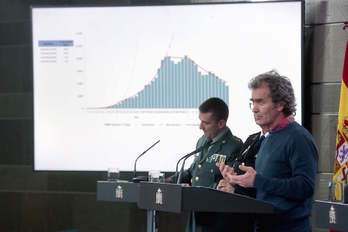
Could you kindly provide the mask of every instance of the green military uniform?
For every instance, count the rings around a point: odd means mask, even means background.
[[[189,183],[193,186],[202,186],[215,188],[221,179],[223,178],[215,162],[224,162],[231,166],[233,162],[239,153],[243,144],[241,139],[233,135],[228,127],[227,127],[215,137],[212,142],[213,145],[206,149],[196,156],[190,168],[184,171],[182,176],[181,183]],[[226,228],[226,224],[230,222],[230,216],[226,214],[216,213],[199,213],[191,212],[186,229],[187,232],[195,232],[199,226],[199,231],[221,231],[225,230],[228,231],[229,227]],[[207,143],[205,136],[202,136],[198,141],[196,147],[198,148]],[[202,204],[206,201],[213,201],[213,199],[202,199]]]
[[[222,179],[222,175],[216,165],[216,162],[224,162],[229,165],[232,165],[232,163],[238,154],[243,144],[241,139],[233,135],[228,127],[227,127],[217,135],[213,140],[214,145],[210,146],[209,148],[205,149],[195,157],[194,161],[189,169],[185,170],[182,175],[181,183],[189,183],[193,186],[203,186],[207,187],[216,188],[218,182]],[[207,143],[207,141],[204,135],[198,140],[196,147],[198,148],[202,146]]]

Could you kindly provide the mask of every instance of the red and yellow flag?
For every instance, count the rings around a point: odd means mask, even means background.
[[[348,42],[347,40],[346,49],[343,70],[342,81],[341,86],[340,101],[338,117],[338,122],[336,142],[336,153],[334,171],[334,179],[333,179],[335,183],[347,183],[348,165]],[[342,188],[341,184],[338,184],[335,190],[335,196],[336,200],[340,201],[342,197],[341,192],[341,188]]]

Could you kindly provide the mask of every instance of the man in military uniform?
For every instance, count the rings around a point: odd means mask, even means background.
[[[231,166],[234,160],[239,153],[243,143],[238,137],[234,136],[226,125],[228,117],[228,107],[224,101],[218,98],[209,98],[199,106],[200,129],[205,133],[198,141],[196,147],[199,148],[203,146],[206,147],[195,158],[190,168],[184,171],[181,178],[181,183],[186,183],[192,186],[199,186],[210,187],[215,189],[220,180],[223,178],[216,164],[218,162],[223,162]],[[222,215],[215,213],[192,213],[187,226],[186,231],[222,231],[227,228],[224,224],[224,221],[230,223],[231,219]],[[172,182],[175,182],[176,176],[171,177]],[[210,201],[214,199],[205,199],[204,200]],[[206,146],[209,142],[211,145]]]

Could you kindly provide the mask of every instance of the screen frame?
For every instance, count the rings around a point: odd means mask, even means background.
[[[32,103],[33,121],[33,148],[32,152],[33,172],[68,172],[77,173],[75,172],[83,173],[87,172],[98,173],[105,171],[85,170],[52,170],[36,169],[35,166],[35,121],[34,108],[35,110],[34,91],[34,58],[33,35],[33,25],[32,21],[33,17],[33,9],[38,8],[60,8],[103,7],[120,7],[159,6],[163,6],[202,5],[232,4],[247,4],[270,3],[279,3],[300,2],[301,6],[301,68],[300,66],[301,74],[301,109],[296,109],[301,111],[301,115],[302,125],[308,128],[309,126],[309,120],[310,114],[305,110],[308,105],[308,101],[305,101],[306,94],[305,89],[309,81],[304,80],[304,20],[305,22],[304,15],[305,14],[304,1],[302,0],[283,0],[245,1],[216,1],[218,2],[202,0],[204,1],[195,2],[183,1],[185,2],[172,1],[168,1],[162,2],[147,2],[123,3],[101,4],[97,3],[93,4],[62,4],[58,3],[54,4],[32,4],[30,7],[30,17],[31,21],[30,25],[31,33],[31,54],[33,71],[31,76],[33,85],[32,86],[32,97],[33,105]],[[133,170],[129,170],[122,172],[128,175],[133,174]],[[144,173],[143,171],[138,173]]]

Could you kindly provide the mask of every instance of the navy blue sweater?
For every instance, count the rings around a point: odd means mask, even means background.
[[[313,196],[315,187],[315,181],[318,163],[318,151],[311,134],[303,127],[294,121],[278,131],[270,133],[263,142],[257,155],[255,166],[257,172],[254,184],[257,192],[256,198],[262,200],[272,203],[275,208],[275,219],[274,231],[280,231],[280,226],[282,231],[295,231],[294,224],[298,225],[299,221],[304,232],[310,230],[309,218],[311,214]]]

